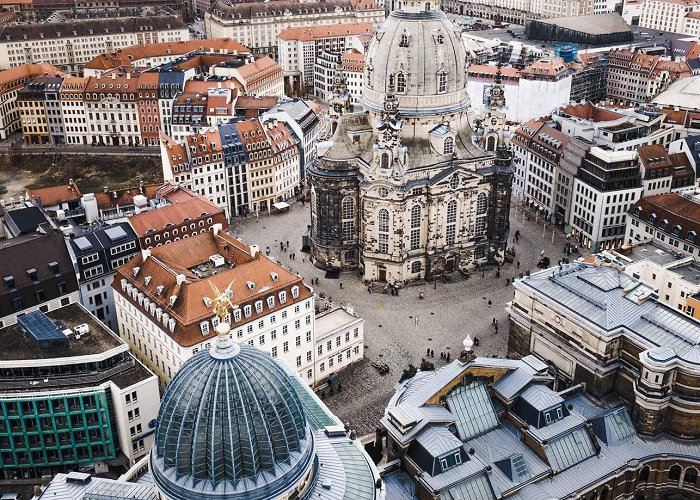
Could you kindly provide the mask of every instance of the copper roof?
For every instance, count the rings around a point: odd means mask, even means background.
[[[303,285],[301,278],[274,263],[258,252],[254,257],[249,247],[226,233],[220,231],[216,234],[207,232],[151,249],[148,258],[139,255],[117,270],[117,275],[113,287],[121,291],[121,279],[125,279],[177,322],[174,330],[164,329],[180,346],[190,346],[198,344],[216,335],[212,327],[207,335],[203,335],[198,322],[212,318],[214,313],[204,302],[203,297],[213,297],[212,284],[222,291],[231,286],[233,304],[241,307],[259,300],[263,300],[263,309],[260,314],[252,306],[251,317],[242,317],[240,322],[230,321],[234,329],[287,306],[297,300],[305,300],[312,296],[311,291]],[[198,266],[209,261],[210,256],[222,255],[228,266],[207,277],[199,277],[194,270]],[[278,295],[279,291],[286,291],[288,299],[287,304],[279,304]],[[291,289],[295,285],[299,287],[299,299],[292,299]],[[274,307],[269,308],[266,299],[275,295]],[[138,301],[124,293],[136,307],[140,307]],[[139,268],[134,277],[134,269]]]

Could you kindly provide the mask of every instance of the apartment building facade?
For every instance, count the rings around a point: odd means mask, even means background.
[[[606,85],[607,97],[621,104],[642,104],[650,101],[676,79],[691,76],[692,72],[687,62],[683,61],[672,61],[657,55],[648,54],[640,50],[623,49],[612,49],[609,53],[607,59],[607,72]]]
[[[570,141],[570,137],[551,127],[543,121],[531,120],[517,129],[511,141],[513,148],[514,177],[513,182],[513,192],[515,196],[541,211],[543,217],[554,223],[561,223],[566,220],[567,214],[565,210],[566,204],[561,198],[569,198],[568,193],[572,187],[568,185],[569,178],[561,176],[559,169],[560,162],[563,153]]]
[[[337,24],[326,26],[316,26],[301,28],[289,28],[282,31],[277,35],[278,51],[278,60],[284,71],[285,84],[290,94],[294,94],[302,89],[302,84],[309,93],[315,85],[314,68],[315,62],[322,52],[341,54],[352,49],[364,54],[364,46],[363,41],[372,37],[375,29],[374,23],[368,23]]]
[[[642,4],[639,19],[639,27],[662,31],[692,35],[696,35],[700,34],[698,21],[700,21],[700,5],[696,2],[692,0],[645,0]]]
[[[0,68],[10,68],[26,64],[41,63],[51,64],[68,73],[78,76],[82,73],[84,65],[101,54],[133,45],[158,42],[174,42],[189,39],[189,31],[186,25],[175,16],[147,16],[143,17],[104,19],[91,19],[54,23],[6,26],[0,29]]]
[[[28,83],[36,77],[48,75],[62,75],[61,71],[53,65],[42,63],[40,64],[29,64],[21,65],[17,67],[0,71],[0,139],[6,139],[13,133],[21,128],[21,124],[20,115],[16,100],[18,92]]]

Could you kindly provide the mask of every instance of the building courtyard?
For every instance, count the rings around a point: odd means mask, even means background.
[[[269,247],[270,257],[303,277],[307,284],[318,277],[318,284],[311,286],[316,293],[332,300],[334,304],[351,304],[356,314],[365,320],[364,334],[365,348],[363,361],[350,367],[336,377],[334,384],[341,383],[342,391],[331,395],[325,390],[325,401],[332,410],[337,415],[361,436],[373,433],[404,370],[411,364],[418,367],[429,348],[436,354],[429,360],[439,367],[446,363],[439,353],[450,353],[450,361],[459,353],[466,334],[480,341],[475,350],[478,356],[506,356],[508,335],[508,317],[505,307],[512,297],[513,289],[506,281],[522,272],[536,269],[542,250],[554,265],[563,257],[566,240],[561,230],[552,228],[535,222],[535,216],[528,217],[514,202],[511,214],[510,248],[516,229],[520,231],[514,262],[501,266],[499,278],[495,267],[471,273],[469,278],[456,272],[451,274],[446,282],[418,282],[400,290],[398,296],[382,292],[377,284],[375,293],[369,293],[366,285],[352,272],[341,273],[339,279],[325,279],[325,272],[309,263],[309,255],[301,252],[302,238],[310,221],[309,207],[296,202],[284,213],[237,219],[232,222],[232,232],[248,244],[258,245],[263,253]],[[389,365],[390,372],[382,376],[372,363]],[[280,241],[289,244],[288,251],[280,252]],[[494,317],[498,323],[498,334],[493,325]]]

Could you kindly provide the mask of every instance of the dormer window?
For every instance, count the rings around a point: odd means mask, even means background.
[[[286,293],[286,291],[280,291],[278,295],[280,303],[283,304],[285,304],[287,300]]]
[[[240,308],[238,308],[234,310],[234,320],[235,322],[239,322],[241,319],[241,312]]]
[[[201,333],[204,337],[205,336],[209,334],[209,322],[205,320],[205,321],[200,322],[200,327]]]
[[[299,287],[296,285],[291,288],[291,290],[292,298],[295,299],[299,298]]]
[[[672,234],[676,236],[679,236],[681,231],[681,226],[677,225],[675,225],[672,230]]]
[[[256,313],[262,313],[263,309],[263,302],[260,300],[259,300],[255,302],[255,307]]]
[[[690,231],[687,236],[687,240],[690,242],[695,242],[696,238],[696,234],[694,231]]]
[[[269,309],[271,309],[275,307],[275,297],[273,296],[269,296],[267,299],[267,305]]]
[[[642,212],[642,208],[640,207],[636,207],[634,213],[634,214],[636,217],[640,217]]]
[[[244,315],[247,319],[248,318],[252,315],[252,308],[250,304],[244,306]]]
[[[659,224],[660,229],[665,230],[668,226],[668,221],[669,220],[665,219],[661,221],[660,226]]]
[[[7,287],[11,289],[15,289],[15,281],[14,276],[10,275],[6,275],[8,276],[4,276],[4,282]]]
[[[446,137],[443,143],[443,154],[447,155],[449,154],[450,155],[454,153],[454,138],[452,137]]]
[[[656,214],[652,213],[653,214],[650,214],[648,218],[648,222],[652,224],[655,224],[656,218]]]
[[[29,278],[32,282],[36,282],[38,280],[37,276],[37,272],[35,268],[30,268],[26,270],[26,272]]]
[[[57,261],[52,261],[48,263],[48,266],[51,272],[56,273],[60,272],[59,271],[59,265]]]

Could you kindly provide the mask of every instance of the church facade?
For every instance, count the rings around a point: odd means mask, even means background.
[[[319,143],[319,159],[307,169],[311,192],[311,251],[314,264],[320,268],[360,269],[365,281],[377,281],[399,286],[413,280],[473,269],[478,264],[503,262],[506,250],[511,177],[510,154],[504,146],[502,133],[505,122],[501,85],[493,85],[487,116],[470,124],[465,50],[459,34],[436,3],[399,2],[376,34],[366,54],[362,111],[350,113],[343,74],[337,75],[325,140]]]

